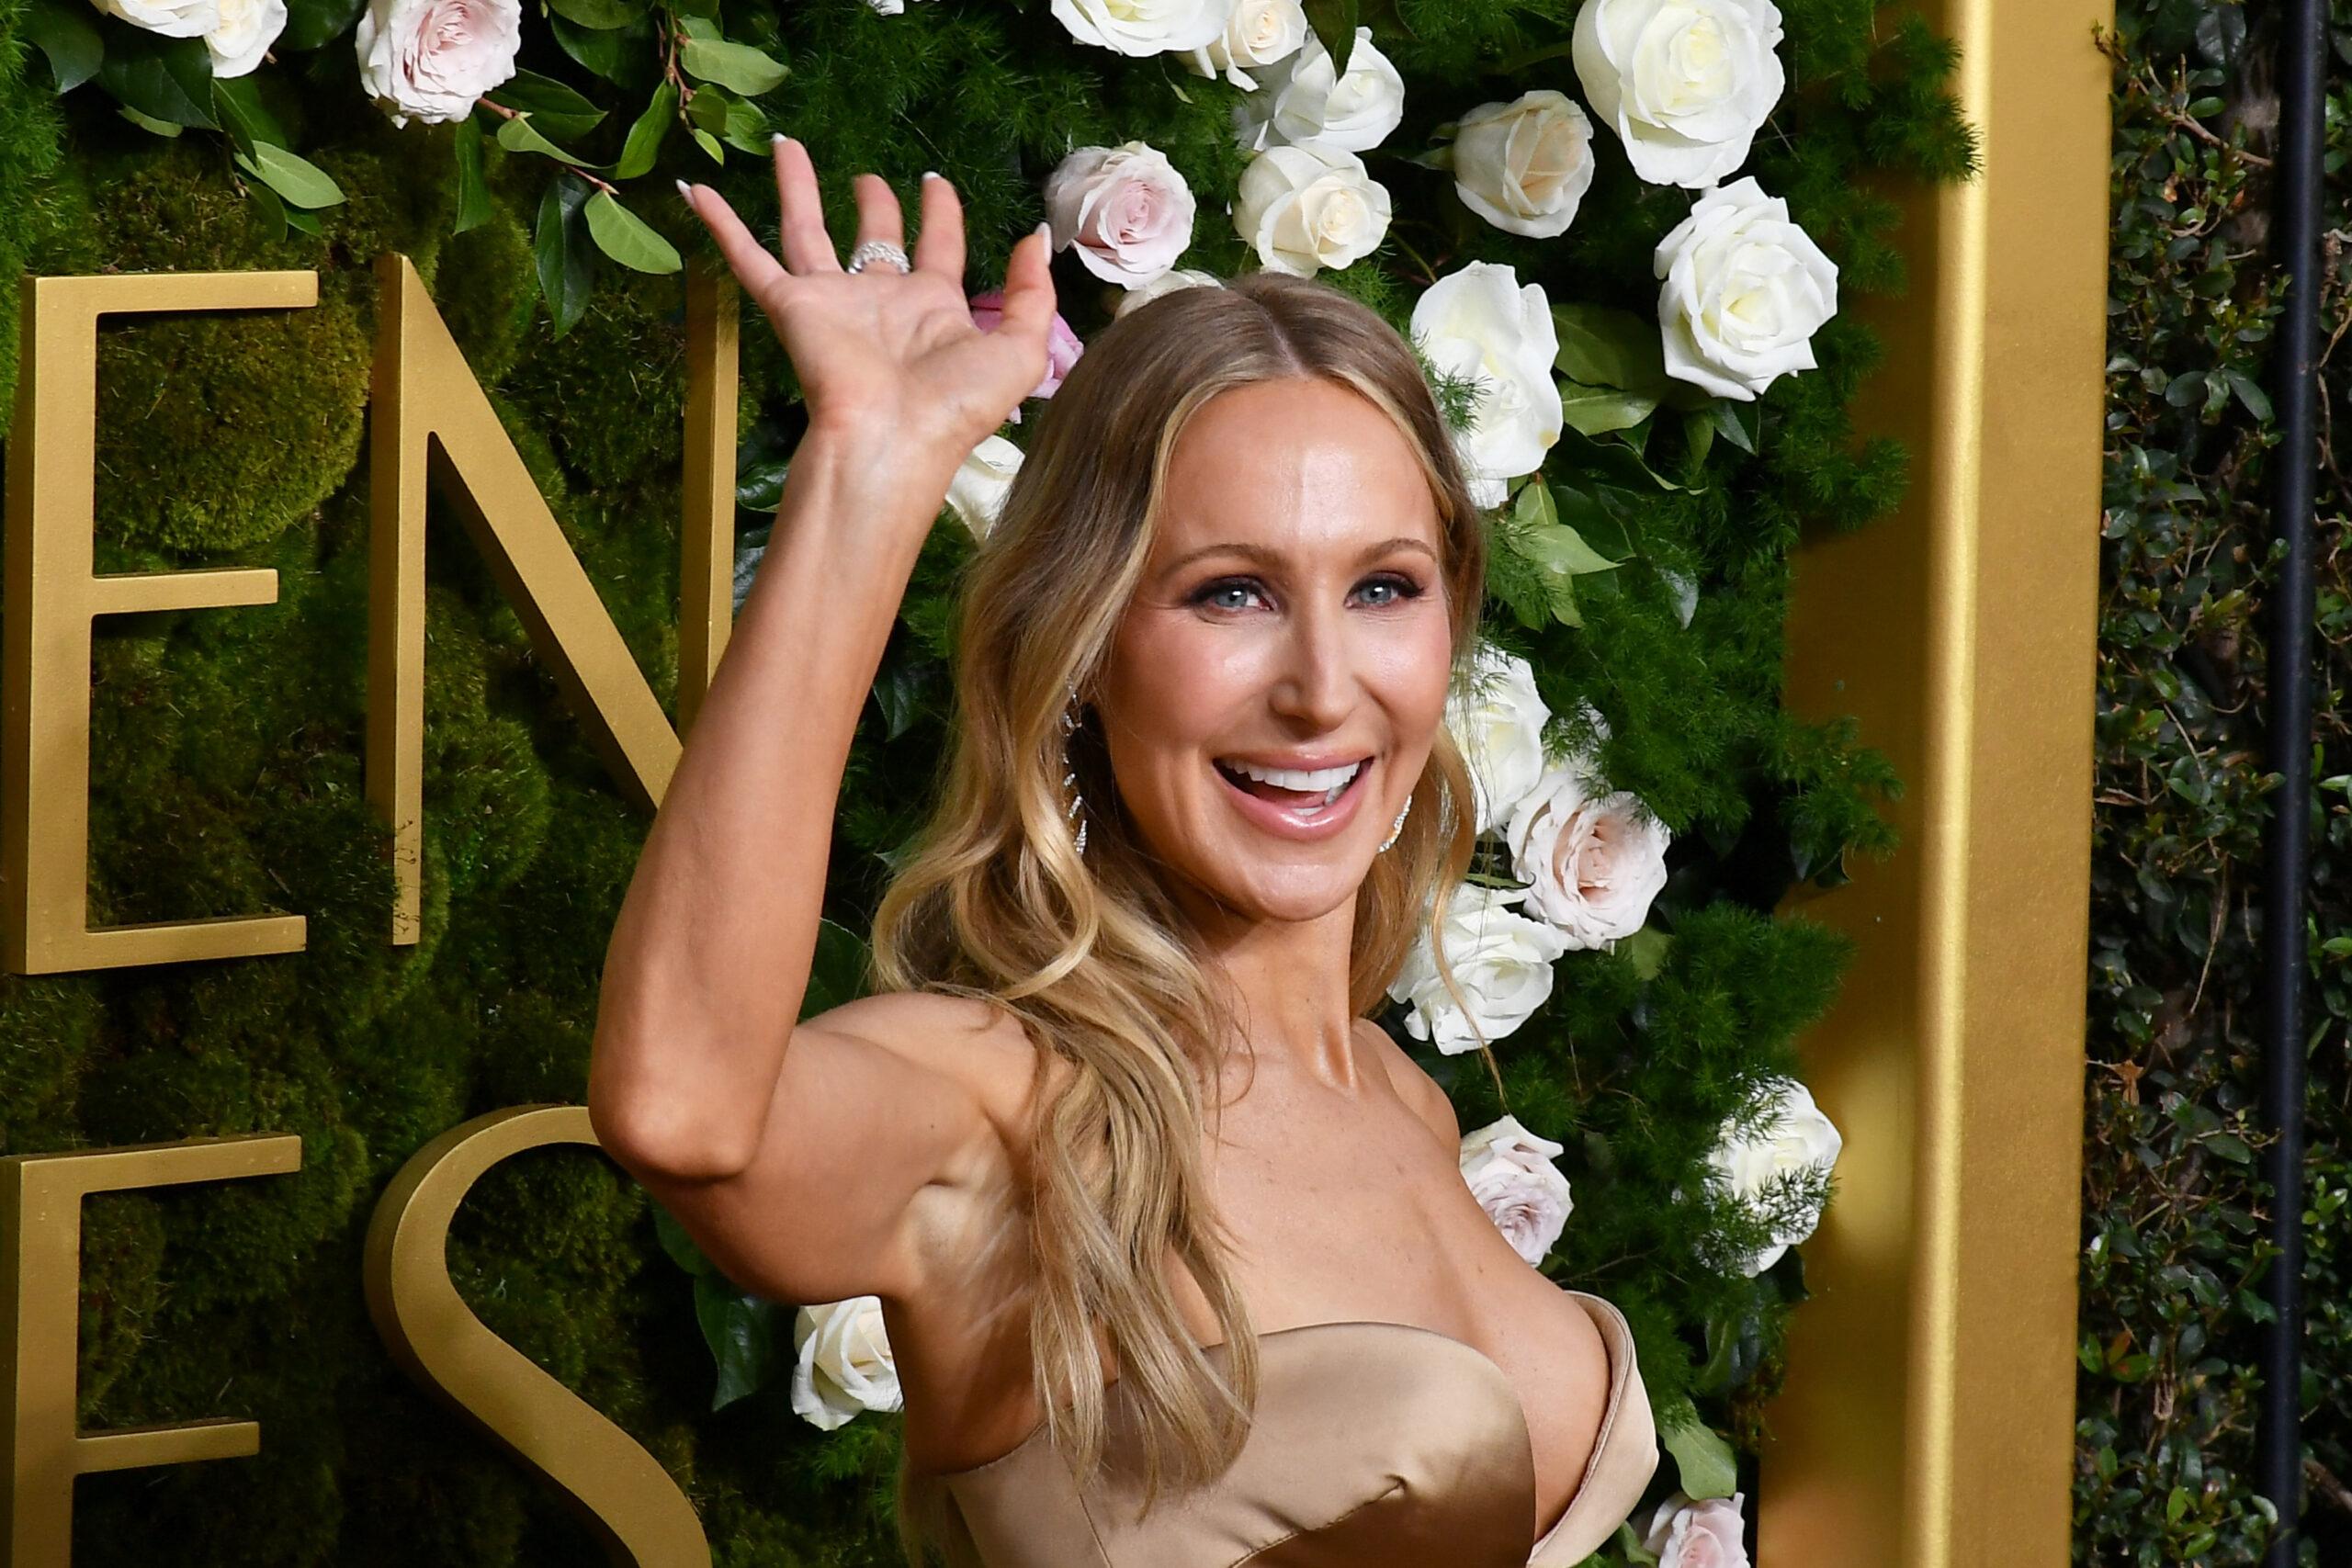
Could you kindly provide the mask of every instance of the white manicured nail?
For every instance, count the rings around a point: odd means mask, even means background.
[[[691,202],[691,188],[688,184],[681,178],[675,180],[676,186],[682,197]]]
[[[925,170],[921,176],[922,180],[927,181],[940,178],[939,174],[935,171]]]

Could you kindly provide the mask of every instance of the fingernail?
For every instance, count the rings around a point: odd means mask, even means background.
[[[927,181],[941,178],[936,171],[925,170],[921,176],[922,180]]]
[[[681,178],[674,181],[682,198],[691,203],[692,197],[689,184]]]
[[[1052,232],[1050,220],[1043,220],[1037,226],[1035,231],[1036,235],[1045,241],[1050,248],[1052,242]]]
[[[785,133],[778,131],[772,133],[772,146],[780,146],[789,139]]]

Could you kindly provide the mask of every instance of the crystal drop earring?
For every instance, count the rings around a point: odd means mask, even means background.
[[[1409,795],[1395,819],[1390,835],[1379,847],[1379,852],[1385,852],[1396,843],[1411,807],[1413,796]]]
[[[1075,843],[1078,852],[1082,858],[1087,840],[1087,822],[1082,811],[1083,800],[1077,789],[1077,773],[1069,750],[1069,737],[1080,728],[1079,700],[1075,686],[1072,682],[1069,688],[1069,700],[1061,719],[1065,768],[1062,787],[1069,792],[1069,798],[1065,814],[1066,822],[1076,822]]]

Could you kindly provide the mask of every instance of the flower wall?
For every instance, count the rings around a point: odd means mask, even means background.
[[[93,919],[105,923],[299,908],[311,922],[301,955],[0,983],[7,1153],[246,1131],[301,1132],[304,1169],[272,1183],[94,1200],[87,1223],[81,1420],[90,1426],[243,1414],[264,1423],[259,1458],[83,1481],[76,1548],[88,1562],[559,1563],[596,1550],[558,1499],[493,1458],[397,1377],[364,1323],[356,1263],[369,1204],[408,1154],[469,1113],[582,1095],[599,958],[646,823],[606,781],[460,529],[431,524],[424,942],[385,946],[390,888],[360,789],[368,366],[377,254],[411,255],[657,693],[673,690],[683,331],[677,267],[700,237],[671,182],[715,183],[753,221],[775,222],[768,135],[809,145],[840,235],[854,232],[847,175],[948,175],[967,201],[976,320],[1017,235],[1050,222],[1064,327],[1038,395],[965,464],[918,570],[849,762],[812,1009],[863,983],[862,931],[891,855],[922,817],[948,712],[948,614],[958,576],[1063,373],[1123,305],[1265,265],[1315,276],[1375,307],[1419,346],[1490,513],[1489,617],[1475,683],[1448,716],[1476,770],[1482,852],[1445,939],[1471,1007],[1445,996],[1425,950],[1397,977],[1381,1022],[1450,1089],[1464,1130],[1462,1174],[1524,1258],[1627,1312],[1669,1458],[1608,1560],[1697,1564],[1737,1545],[1809,1235],[1831,1190],[1838,1135],[1798,1081],[1796,1040],[1836,998],[1843,940],[1778,904],[1891,842],[1876,807],[1900,783],[1850,723],[1804,724],[1779,702],[1789,555],[1803,531],[1866,525],[1900,493],[1903,453],[1850,433],[1845,409],[1879,352],[1851,301],[1901,290],[1892,191],[1967,172],[1972,147],[1942,88],[1951,53],[1902,9],[1848,0],[1396,0],[1392,4],[965,0],[556,0],[546,13],[504,0],[0,0],[0,265],[13,271],[314,267],[322,303],[307,312],[127,321],[103,335],[97,486],[100,570],[265,564],[281,574],[275,605],[102,621],[94,679]],[[870,1303],[777,1306],[735,1292],[624,1177],[589,1153],[548,1151],[493,1171],[460,1214],[451,1269],[483,1319],[648,1444],[695,1498],[721,1563],[886,1562],[896,1378]],[[789,366],[755,317],[745,329],[738,591],[748,585],[799,424]],[[0,318],[0,391],[14,382],[14,312]]]

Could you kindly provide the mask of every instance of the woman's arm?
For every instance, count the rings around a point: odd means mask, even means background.
[[[813,959],[837,798],[855,727],[913,566],[957,464],[1042,376],[1052,293],[1042,236],[1023,240],[1008,268],[1005,321],[984,336],[972,324],[963,292],[961,210],[944,180],[927,179],[913,273],[844,274],[823,228],[806,151],[785,141],[776,148],[785,265],[757,244],[715,191],[690,193],[737,275],[776,325],[808,399],[810,429],[793,457],[770,544],[647,840],[608,945],[590,1074],[588,1109],[604,1147],[652,1187],[726,1267],[730,1228],[759,1215],[765,1258],[737,1260],[786,1299],[821,1300],[878,1288],[909,1256],[903,1224],[912,1199],[993,1135],[971,1078],[943,1055],[946,998],[871,998],[797,1025]],[[884,181],[859,178],[860,238],[901,241],[898,203]]]
[[[769,1098],[809,982],[840,786],[855,728],[917,555],[940,500],[918,476],[895,476],[887,453],[810,436],[793,457],[769,546],[639,860],[607,946],[588,1101],[608,1147],[676,1175],[723,1176],[749,1165],[763,1130]]]

